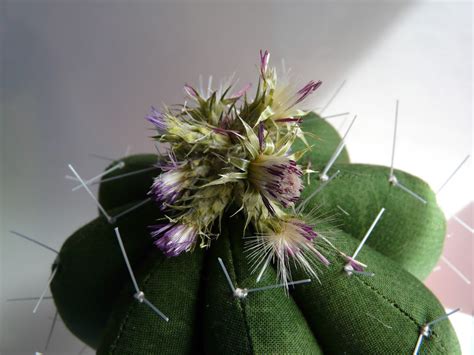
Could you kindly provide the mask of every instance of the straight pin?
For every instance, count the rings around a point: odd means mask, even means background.
[[[248,293],[253,292],[255,292],[267,290],[277,288],[300,284],[309,283],[311,282],[311,279],[303,279],[305,280],[301,280],[285,283],[287,284],[283,283],[273,285],[265,286],[257,288],[253,288],[247,289],[247,291]]]
[[[401,189],[409,194],[413,197],[417,199],[421,202],[425,204],[427,204],[427,201],[422,197],[411,190],[405,186],[400,183],[394,175],[393,174],[391,182],[395,185],[393,186],[395,186]]]
[[[57,321],[58,316],[58,312],[57,309],[54,315],[53,319],[49,332],[45,346],[44,351],[45,352],[47,351],[50,343],[55,326]]]
[[[243,299],[247,297],[248,293],[262,291],[282,287],[286,287],[292,285],[307,283],[311,282],[311,279],[308,279],[291,282],[272,285],[255,288],[249,288],[251,289],[243,288],[236,288],[233,284],[229,274],[221,258],[218,256],[218,261],[223,271],[230,288],[231,288],[233,294],[235,298]]]
[[[47,245],[32,238],[15,231],[11,230],[10,233],[20,237],[31,242],[36,244],[40,246],[57,254],[59,254],[59,252],[55,249]]]
[[[153,170],[158,169],[158,167],[148,167],[150,168],[146,168],[118,175],[109,178],[105,178],[99,181],[95,181],[90,185],[95,185],[101,183],[112,181],[130,176]],[[65,178],[70,180],[79,181],[76,177],[68,175],[65,175]]]
[[[352,259],[356,259],[357,256],[360,251],[369,237],[376,225],[380,219],[385,210],[385,208],[381,208],[381,209],[373,222],[369,229],[365,235],[363,239],[357,248],[352,257]]]
[[[39,297],[26,297],[22,298],[13,298],[5,300],[8,302],[21,301],[29,301],[38,300],[41,298]],[[52,299],[54,298],[50,296],[46,296],[42,298],[44,299],[42,300]]]
[[[302,211],[306,206],[309,201],[313,198],[338,175],[339,175],[340,171],[341,170],[337,170],[334,174],[325,181],[314,191],[307,197],[303,200],[301,204],[298,206],[296,210],[298,213]]]
[[[89,153],[88,156],[93,157],[104,160],[114,162],[117,160],[115,159],[101,155],[93,153]]]
[[[97,175],[89,179],[84,182],[87,185],[89,185],[95,181],[99,180],[102,177],[118,169],[123,169],[121,168],[125,167],[125,163],[122,161],[119,162],[119,163]],[[75,191],[79,189],[84,186],[81,184],[72,188],[72,191]]]
[[[345,144],[347,136],[351,129],[357,117],[357,115],[355,115],[347,130],[338,146],[323,170],[319,177],[321,181],[325,181],[329,179],[328,175],[327,174],[330,169],[342,151],[345,146]]]
[[[219,257],[218,256],[218,261],[223,271],[229,285],[229,286],[234,294],[235,294],[236,290],[233,284],[229,274],[221,258]]]
[[[470,157],[470,155],[467,155],[463,160],[456,168],[451,174],[445,181],[438,189],[435,194],[439,194],[442,190],[448,183],[456,174],[467,161]]]
[[[38,300],[33,310],[33,313],[36,313],[38,309],[39,306],[44,298],[46,293],[49,288],[52,281],[57,272],[58,268],[55,268],[52,272],[43,291]]]
[[[455,215],[454,214],[453,219],[466,229],[472,234],[473,232],[474,234],[474,229],[471,227],[465,222]]]
[[[342,112],[344,113],[335,114],[322,117],[321,118],[325,120],[332,118],[340,117],[349,115],[351,113],[349,112]]]
[[[375,227],[385,210],[385,208],[382,208],[376,217],[352,256],[353,257],[349,257],[345,256],[348,262],[343,269],[349,276],[353,274],[357,274],[363,276],[367,276],[371,277],[375,275],[374,273],[368,272],[363,271],[363,268],[367,266],[357,261],[356,262],[356,257],[362,248]]]
[[[151,198],[146,198],[146,199],[140,202],[124,211],[123,211],[112,217],[111,218],[111,219],[114,223],[120,218],[138,208],[142,206],[151,201]]]
[[[69,168],[73,173],[79,181],[80,181],[84,188],[88,193],[94,201],[100,210],[104,215],[107,219],[109,223],[113,223],[113,219],[112,218],[103,207],[83,180],[70,163],[68,166]]]
[[[471,281],[456,267],[444,256],[441,256],[441,258],[447,265],[449,267],[466,283],[470,285],[471,283]]]
[[[152,167],[146,168],[138,170],[131,172],[118,175],[109,178],[105,178],[100,181],[97,181],[93,183],[93,185],[95,184],[108,182],[127,177],[143,173],[149,171],[158,169],[159,168],[154,166]]]
[[[459,311],[460,307],[430,322],[423,325],[420,329],[419,335],[413,353],[413,355],[418,355],[419,352],[424,338],[428,338],[427,339],[431,336],[432,332],[431,327],[435,324],[441,321],[446,319],[451,315]]]
[[[340,92],[345,85],[346,84],[346,80],[344,80],[341,84],[336,90],[325,105],[323,107],[319,113],[321,115],[330,105]]]
[[[396,100],[395,111],[394,127],[393,136],[392,151],[389,178],[389,183],[399,188],[403,191],[409,194],[413,197],[417,199],[421,202],[425,204],[428,202],[425,199],[408,188],[400,183],[394,173],[394,162],[396,146],[397,135],[398,125],[399,101],[398,99]]]
[[[117,226],[114,230],[124,259],[131,278],[132,282],[137,293],[141,292],[140,291],[132,269],[128,258],[126,253],[118,227]]]
[[[394,162],[396,143],[397,134],[398,118],[399,105],[399,101],[397,98],[396,102],[395,111],[394,130],[393,136],[392,153],[391,159],[390,174],[390,180],[394,175]]]
[[[148,306],[163,319],[168,322],[169,318],[165,315],[154,305],[146,298],[144,292],[140,290],[126,253],[118,227],[117,226],[114,230],[125,262],[132,281],[134,287],[136,292],[135,291],[134,297],[139,303],[144,303]]]

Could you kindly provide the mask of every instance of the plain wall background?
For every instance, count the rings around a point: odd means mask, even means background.
[[[0,232],[1,264],[0,350],[6,354],[29,354],[43,348],[54,311],[52,301],[44,301],[35,317],[31,313],[33,302],[7,303],[6,298],[38,296],[45,284],[54,255],[9,235],[7,230],[14,229],[41,240],[58,249],[66,237],[96,215],[96,207],[83,191],[71,192],[72,183],[63,179],[71,162],[84,177],[91,177],[104,168],[105,162],[89,157],[90,152],[120,158],[130,143],[133,152],[154,151],[147,125],[143,118],[151,105],[181,102],[183,97],[182,85],[186,82],[197,83],[199,74],[221,78],[236,72],[241,84],[257,80],[258,49],[271,50],[273,63],[285,62],[301,80],[321,79],[324,83],[312,102],[313,107],[323,106],[345,78],[348,83],[324,114],[352,111],[360,116],[347,141],[352,161],[390,165],[395,98],[400,100],[399,130],[395,162],[396,167],[418,175],[437,188],[472,149],[472,5],[468,2],[312,2],[277,2],[171,3],[136,1],[57,1],[2,1],[0,8],[1,47],[0,52],[2,105],[0,130],[1,148]],[[472,165],[470,161],[438,198],[449,216],[472,201]],[[82,346],[59,322],[48,353],[78,353]],[[343,130],[347,124],[340,117],[330,121]],[[472,254],[472,249],[463,252],[466,259]]]

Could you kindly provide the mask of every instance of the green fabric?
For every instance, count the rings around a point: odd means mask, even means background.
[[[246,299],[240,300],[233,297],[230,287],[218,262],[218,257],[222,258],[235,287],[246,288],[258,287],[275,284],[276,280],[276,273],[270,268],[257,285],[255,281],[256,274],[251,274],[248,261],[243,251],[243,222],[239,215],[223,221],[223,232],[217,241],[213,244],[208,252],[206,264],[207,268],[203,287],[205,291],[203,302],[204,340],[204,351],[208,354],[250,354],[303,353],[322,354],[304,317],[291,297],[286,296],[282,288],[260,292],[250,293]]]
[[[343,270],[344,261],[339,258],[333,259],[333,264],[320,275],[321,284],[314,282],[305,287],[296,287],[292,295],[308,321],[324,353],[331,354],[411,354],[414,350],[420,327],[424,324],[445,314],[445,310],[433,294],[416,278],[401,268],[398,264],[365,245],[356,259],[368,265],[367,271],[375,273],[374,277],[355,275],[347,276]],[[421,354],[461,354],[455,332],[449,321],[442,321],[433,326],[433,336],[423,343]],[[360,241],[340,232],[335,239],[335,244],[346,252],[352,254]],[[305,278],[304,273],[294,269],[294,279]]]
[[[134,271],[137,276],[137,281],[146,298],[170,319],[168,323],[161,318],[144,303],[140,303],[132,296],[136,293],[132,287],[126,287],[125,291],[121,294],[108,323],[100,346],[97,354],[182,354],[191,353],[198,347],[200,322],[198,315],[199,286],[200,286],[202,262],[204,251],[200,250],[177,258],[166,258],[158,249],[150,252],[148,258],[140,267],[136,267]],[[131,286],[130,277],[127,283]],[[125,268],[123,260],[121,265]]]
[[[344,262],[337,256],[331,257],[332,266],[320,270],[320,284],[315,279],[310,285],[297,285],[288,298],[282,289],[250,293],[244,301],[233,297],[217,260],[220,256],[228,269],[234,284],[240,287],[253,287],[277,283],[274,272],[270,267],[257,286],[242,249],[242,222],[240,216],[224,219],[220,238],[214,242],[209,250],[199,250],[174,258],[166,258],[153,247],[148,228],[161,215],[156,203],[149,203],[119,219],[118,223],[131,264],[147,298],[171,319],[168,323],[133,298],[134,291],[111,225],[103,217],[99,217],[72,235],[61,248],[57,274],[50,286],[60,315],[71,331],[101,354],[129,354],[252,353],[403,354],[413,352],[420,326],[444,313],[442,306],[418,279],[427,275],[440,255],[444,236],[445,221],[428,186],[416,177],[397,171],[399,181],[429,201],[426,206],[388,182],[388,168],[348,163],[348,155],[343,155],[331,172],[339,169],[342,173],[327,185],[308,205],[317,208],[320,215],[331,220],[329,225],[320,225],[321,230],[332,229],[334,243],[347,254],[351,255],[382,206],[387,210],[358,257],[376,277],[348,276],[342,272]],[[159,169],[100,184],[99,199],[112,216],[146,198],[153,178],[159,173]],[[316,118],[304,121],[322,138],[309,143],[319,145],[311,157],[314,170],[323,167],[341,139],[326,121]],[[459,346],[450,322],[446,320],[435,325],[433,336],[423,342],[421,354],[460,354]],[[157,159],[151,155],[126,157],[126,166],[109,174],[105,178],[150,167]],[[319,187],[319,182],[314,175],[304,193],[305,197]],[[294,280],[308,278],[304,273],[293,269]],[[338,206],[349,212],[349,216],[342,213]]]
[[[391,185],[388,180],[389,174],[389,168],[377,166],[360,164],[342,164],[334,166],[329,173],[331,174],[340,169],[340,174],[323,188],[308,205],[309,207],[318,206],[320,216],[329,216],[334,218],[334,224],[355,238],[362,239],[371,224],[382,207],[386,210],[367,242],[372,247],[383,254],[389,257],[417,277],[423,279],[428,276],[440,257],[442,251],[446,229],[446,225],[443,213],[437,205],[435,195],[427,184],[418,178],[398,170],[394,170],[399,182],[427,200],[427,204],[424,204],[396,186]],[[302,198],[306,197],[320,185],[318,178],[313,176],[310,182],[310,187],[303,189]],[[339,206],[350,215],[348,216],[337,207]]]
[[[128,282],[129,278],[114,232],[114,226],[110,225],[102,216],[98,218],[81,228],[65,241],[59,254],[58,270],[51,284],[51,290],[58,310],[66,326],[83,341],[95,349],[99,344],[101,335],[115,303],[116,297]],[[120,219],[117,224],[122,234],[124,244],[127,250],[131,264],[135,267],[140,264],[142,259],[154,248],[149,233],[147,226],[154,223],[155,219],[159,217],[156,206],[149,204],[128,214]],[[112,210],[114,214],[127,209],[129,204],[121,208]]]

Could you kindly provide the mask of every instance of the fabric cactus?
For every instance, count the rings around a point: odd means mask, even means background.
[[[446,313],[441,304],[421,282],[431,271],[441,254],[445,233],[445,219],[428,184],[400,170],[395,172],[399,182],[426,198],[425,205],[389,183],[389,168],[351,163],[344,149],[329,172],[341,172],[313,198],[309,198],[322,184],[315,172],[321,171],[340,142],[340,137],[331,125],[314,113],[307,114],[295,107],[319,86],[320,82],[311,82],[293,96],[285,97],[284,106],[275,103],[282,94],[272,86],[273,73],[268,67],[267,52],[261,54],[260,73],[265,92],[249,104],[245,104],[238,114],[258,112],[251,125],[235,121],[213,130],[206,126],[184,130],[181,123],[173,125],[174,116],[154,111],[148,118],[155,125],[161,139],[176,146],[164,164],[161,160],[158,169],[146,169],[157,164],[157,155],[135,155],[120,160],[126,165],[104,177],[99,189],[99,202],[113,217],[150,196],[154,200],[124,215],[112,224],[101,215],[68,238],[61,249],[51,289],[60,315],[70,330],[100,354],[274,353],[407,354],[413,352],[422,325]],[[188,145],[213,137],[201,155],[224,151],[232,168],[210,181],[208,170],[219,164],[217,160],[182,164],[178,159]],[[448,320],[436,324],[430,337],[423,342],[421,353],[458,354],[460,350],[453,328]],[[146,297],[171,319],[167,323],[133,297],[135,292],[114,232],[115,227],[119,228],[131,266]],[[346,273],[343,268],[382,206],[386,211],[357,258],[375,277]],[[187,92],[214,121],[224,119],[215,113],[245,96],[245,89],[220,101],[211,95],[205,99],[192,87],[186,86]],[[311,283],[251,293],[241,299],[232,293],[217,258],[223,259],[235,287],[248,288],[311,278]],[[248,261],[253,248],[274,248],[276,255],[264,254],[268,267]],[[297,200],[304,200],[304,210],[317,217],[312,224],[297,213]],[[283,257],[271,238],[278,238],[278,232],[287,248]],[[285,126],[274,131],[267,119]],[[240,144],[245,148],[228,153],[228,147]],[[109,179],[132,172],[140,172],[123,178]],[[190,113],[193,120],[200,116]],[[302,136],[301,131],[313,134]],[[271,100],[264,96],[271,92]]]

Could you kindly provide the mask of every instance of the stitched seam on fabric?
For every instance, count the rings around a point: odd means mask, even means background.
[[[393,301],[388,298],[382,294],[379,290],[359,278],[357,278],[358,282],[359,282],[367,287],[373,291],[389,303],[402,314],[406,317],[407,317],[419,330],[420,326],[416,320]],[[448,353],[442,342],[438,336],[436,332],[432,331],[432,335],[436,337],[439,341],[436,343],[443,349],[444,353]]]
[[[121,324],[119,331],[111,347],[112,351],[109,353],[113,354],[118,346],[118,343],[124,332],[127,324],[128,318],[130,317],[131,313],[137,306],[137,304],[133,301],[134,305],[128,310],[126,315],[125,318]],[[144,289],[149,281],[152,275],[159,270],[159,268],[153,267],[151,271],[145,276],[143,280],[143,284],[142,288]],[[152,265],[154,266],[155,264]]]
[[[250,327],[248,323],[246,314],[247,314],[245,307],[247,307],[246,306],[242,300],[238,300],[238,304],[241,310],[242,310],[242,314],[243,318],[248,341],[249,343],[250,351],[253,355],[255,353],[254,348],[252,340],[250,333]],[[230,259],[232,270],[234,274],[235,280],[237,280],[237,275],[236,270],[234,266],[234,250],[232,247],[232,239],[230,235],[230,231],[229,230],[228,236],[230,251]]]

